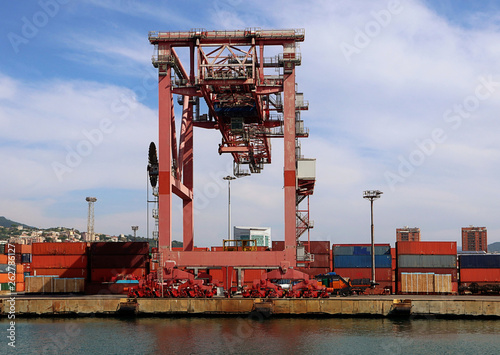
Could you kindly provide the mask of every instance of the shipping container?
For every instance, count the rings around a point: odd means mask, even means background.
[[[147,255],[101,255],[91,255],[90,266],[92,268],[145,268],[148,257]]]
[[[398,282],[399,281],[401,281],[401,273],[425,273],[444,274],[448,274],[452,275],[452,282],[457,282],[458,280],[458,273],[457,268],[402,268],[398,268],[396,273]]]
[[[460,268],[460,282],[465,283],[470,283],[474,282],[479,283],[500,283],[500,268],[496,268],[488,269],[474,268],[468,269]]]
[[[91,244],[90,251],[91,255],[149,255],[149,242],[98,242]]]
[[[22,254],[21,257],[21,262],[24,263],[31,263],[32,261],[32,254]]]
[[[32,254],[35,255],[85,255],[87,250],[87,243],[83,242],[62,242],[58,243],[32,243]]]
[[[110,282],[113,278],[117,278],[117,277],[126,275],[130,275],[138,277],[146,277],[146,268],[134,268],[130,269],[124,268],[103,268],[101,269],[91,269],[91,282]]]
[[[16,292],[24,292],[25,290],[25,283],[23,282],[18,282],[20,283],[16,283],[15,288],[16,288]]]
[[[41,276],[52,275],[63,278],[87,278],[88,273],[87,268],[75,269],[76,268],[68,269],[49,269],[37,268],[39,269],[34,269],[29,273],[33,276]]]
[[[334,256],[341,255],[371,255],[371,244],[333,244],[333,252]],[[390,244],[375,244],[375,255],[390,255],[391,250]]]
[[[272,241],[272,250],[275,251],[283,251],[284,249],[284,241]],[[212,247],[212,251],[214,251],[214,247]]]
[[[457,264],[456,255],[403,255],[399,254],[397,260],[397,267],[400,268],[456,268]]]
[[[459,264],[460,268],[464,268],[468,269],[473,268],[480,268],[485,269],[496,268],[500,268],[500,254],[483,254],[479,255],[459,255]]]
[[[302,242],[305,248],[305,251],[312,254],[329,254],[330,252],[330,242],[328,241],[304,241]]]
[[[351,279],[372,279],[372,268],[335,268],[334,272],[343,277],[348,277]],[[381,281],[392,282],[393,277],[393,273],[391,268],[376,268],[375,271],[376,282]]]
[[[9,258],[7,255],[0,254],[0,264],[8,264]]]
[[[52,293],[52,279],[57,276],[30,276],[25,278],[25,293]]]
[[[371,268],[372,264],[372,255],[334,255],[334,259],[333,262],[334,268]],[[392,268],[392,259],[390,254],[388,255],[375,255],[375,268]]]
[[[0,283],[0,291],[10,291],[10,286],[8,282],[4,282]]]
[[[9,243],[5,245],[3,252],[5,254],[31,254],[32,252],[32,247],[31,245],[21,244],[13,244]]]
[[[82,268],[86,268],[88,263],[87,255],[39,255],[35,254],[32,261],[31,266],[34,269],[42,268],[40,269],[59,268],[65,269],[74,268],[80,269]]]
[[[408,293],[431,294],[435,292],[434,282],[435,280],[434,276],[436,275],[433,273],[401,273],[401,279],[400,284],[401,286],[399,290],[402,293]]]
[[[426,242],[404,241],[396,242],[396,251],[398,255],[457,255],[457,242]]]
[[[310,263],[310,267],[317,268],[330,268],[330,258],[329,254],[314,254],[314,262]]]
[[[52,291],[55,293],[83,293],[85,285],[85,278],[52,278]]]
[[[1,264],[0,265],[0,274],[6,274],[10,272],[15,273],[16,273],[17,265]]]
[[[448,274],[435,274],[434,277],[434,283],[435,293],[451,293],[453,292],[452,281],[452,275]]]

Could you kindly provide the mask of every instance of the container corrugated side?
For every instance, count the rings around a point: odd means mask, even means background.
[[[313,254],[329,254],[330,250],[330,242],[328,241],[311,241],[309,242],[305,241],[303,242],[306,252]]]
[[[479,268],[472,268],[468,269],[462,268],[460,270],[460,281],[470,283],[474,282],[481,283],[500,283],[500,268],[494,268],[490,269],[484,268],[485,269]]]
[[[400,279],[402,273],[424,273],[445,274],[451,274],[452,276],[452,281],[457,283],[458,279],[458,272],[457,268],[398,268],[396,271],[397,280],[401,281],[401,277]]]
[[[367,268],[372,266],[372,257],[368,255],[363,255],[359,256],[353,255],[335,255],[333,262],[334,268]],[[392,260],[391,255],[375,255],[375,268],[391,268],[392,264]]]
[[[475,268],[489,269],[492,268],[500,268],[500,254],[496,254],[492,255],[484,254],[486,255],[459,255],[459,262],[460,268],[468,268],[466,269]]]
[[[371,244],[334,244],[332,248],[334,255],[371,255]],[[390,254],[391,249],[390,244],[375,244],[375,255],[386,255]]]
[[[33,255],[31,266],[33,268],[43,268],[41,269],[58,268],[66,269],[73,268],[86,268],[88,263],[88,259],[86,255]]]
[[[352,279],[372,279],[372,272],[371,268],[335,268],[334,272],[343,277],[348,277]],[[376,281],[383,281],[392,282],[393,277],[393,273],[391,268],[376,268],[375,271]]]
[[[87,268],[75,269],[76,268],[68,269],[58,269],[52,268],[48,269],[40,268],[32,269],[30,273],[33,275],[41,276],[42,275],[54,275],[58,277],[65,278],[87,278],[88,273]]]
[[[456,268],[457,265],[456,256],[452,255],[403,255],[399,254],[397,260],[397,267],[400,268]]]
[[[398,255],[457,255],[457,242],[433,242],[397,241],[396,244],[396,251]]]
[[[87,250],[87,243],[83,242],[63,242],[59,243],[32,243],[32,254],[35,255],[82,255],[86,254]]]
[[[312,267],[323,268],[329,268],[330,266],[330,256],[327,254],[314,254],[314,262],[310,263],[311,268]]]

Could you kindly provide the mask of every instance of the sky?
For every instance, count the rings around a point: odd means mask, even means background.
[[[154,222],[148,217],[147,154],[150,141],[158,142],[158,112],[157,73],[150,60],[154,52],[148,40],[148,31],[187,31],[191,29],[230,30],[257,27],[264,29],[305,28],[305,40],[300,46],[302,65],[296,69],[299,90],[309,102],[309,110],[301,114],[310,137],[301,141],[303,156],[316,159],[316,188],[310,200],[311,239],[342,243],[370,243],[370,203],[362,197],[364,190],[380,189],[384,194],[374,204],[375,242],[394,244],[397,227],[420,227],[422,240],[457,241],[460,246],[460,228],[471,225],[488,227],[488,243],[500,241],[499,199],[500,143],[498,136],[500,125],[500,3],[496,1],[416,0],[257,1],[227,0],[217,1],[43,0],[4,3],[0,17],[0,187],[0,214],[15,221],[42,228],[61,226],[87,230],[87,196],[95,196],[95,232],[115,235],[132,234],[131,225],[138,225],[138,236],[150,236]],[[227,232],[227,183],[221,179],[232,172],[231,156],[217,154],[220,132],[196,128],[194,133],[195,195],[195,245],[202,246],[220,245]],[[278,139],[272,141],[273,163],[257,174],[231,182],[232,223],[237,226],[271,227],[273,240],[283,240],[283,142]],[[174,200],[173,239],[182,240],[180,201]]]

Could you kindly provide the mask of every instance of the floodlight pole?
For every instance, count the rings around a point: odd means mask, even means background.
[[[231,240],[232,240],[231,226],[231,201],[230,194],[231,196],[230,184],[231,180],[235,180],[237,178],[236,177],[228,175],[228,176],[222,178],[227,181],[228,181],[228,239]]]
[[[373,211],[373,201],[376,199],[380,198],[380,194],[384,193],[378,190],[368,190],[363,192],[363,198],[370,200],[371,210],[371,246],[372,268],[372,278],[371,283],[373,286],[376,284],[375,263],[375,255],[374,234]]]

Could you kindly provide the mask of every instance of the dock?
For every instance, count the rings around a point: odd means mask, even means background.
[[[275,316],[297,316],[366,317],[389,317],[393,309],[394,301],[402,296],[372,296],[338,297],[323,299],[287,299],[217,298],[143,298],[137,299],[136,316],[246,316],[264,309],[266,315]],[[45,316],[108,316],[119,315],[120,304],[126,302],[126,298],[115,295],[73,296],[19,296],[5,297],[0,298],[0,315],[5,318],[10,312],[14,312],[16,317]],[[407,300],[411,300],[411,316],[420,317],[439,317],[460,318],[479,317],[500,318],[500,296],[419,296],[403,296]]]

